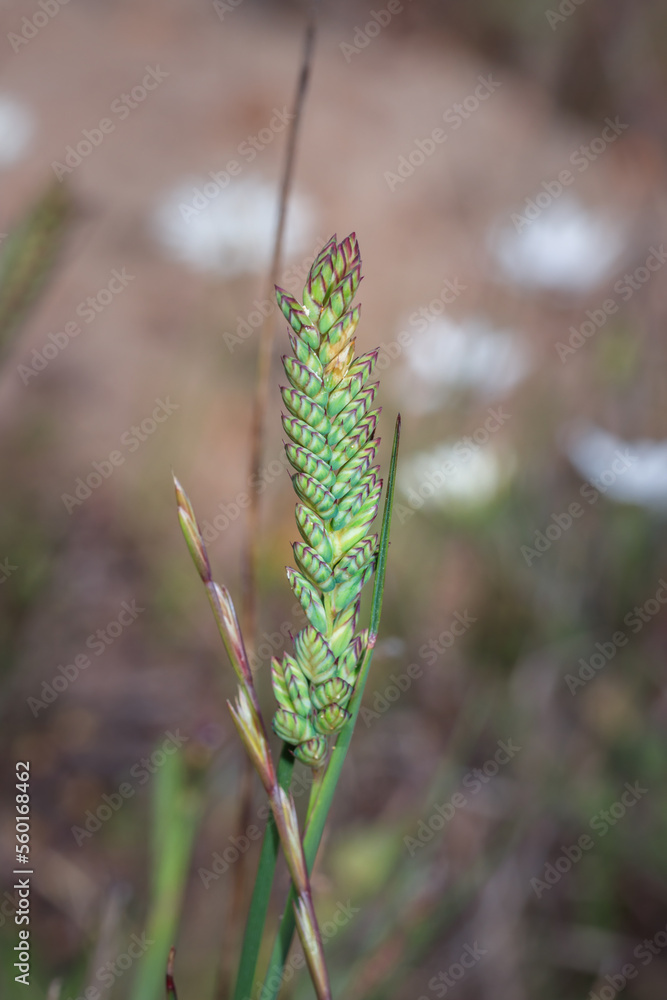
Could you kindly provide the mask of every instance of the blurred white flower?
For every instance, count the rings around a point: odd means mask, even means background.
[[[33,114],[25,104],[8,95],[0,95],[0,167],[9,167],[21,159],[27,151],[35,131],[35,119]]]
[[[514,472],[516,463],[513,455],[502,454],[490,445],[478,446],[467,438],[455,443],[444,442],[431,450],[417,453],[403,460],[399,480],[400,489],[412,509],[416,510],[423,506],[441,508],[452,506],[483,506],[494,498]]]
[[[438,409],[447,399],[448,392],[464,389],[474,391],[477,396],[488,401],[505,396],[528,374],[532,367],[531,353],[526,343],[511,330],[496,330],[485,320],[473,318],[457,323],[445,317],[439,317],[431,321],[426,329],[414,335],[412,342],[405,350],[406,365],[396,371],[399,391],[405,407],[416,413],[426,413]]]
[[[407,645],[405,639],[397,636],[389,635],[378,642],[376,649],[380,655],[393,658],[405,657]]]
[[[504,276],[517,285],[577,293],[592,290],[604,280],[618,261],[625,244],[622,229],[609,218],[588,210],[575,198],[565,195],[542,210],[534,220],[521,225],[520,232],[513,224],[495,228],[489,235],[489,246]]]
[[[580,475],[608,497],[619,502],[631,503],[654,510],[667,510],[667,440],[657,441],[642,439],[629,442],[591,425],[582,425],[566,434],[564,445],[567,456]]]
[[[186,262],[195,270],[213,272],[230,278],[243,273],[257,273],[265,271],[270,259],[277,221],[278,195],[275,187],[255,176],[234,179],[224,188],[210,178],[194,178],[180,185],[170,193],[156,211],[153,226],[156,237],[174,256]],[[313,238],[313,212],[308,200],[296,193],[290,198],[284,242],[284,253],[288,258],[306,249]]]

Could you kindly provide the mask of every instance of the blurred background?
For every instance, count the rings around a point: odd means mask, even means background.
[[[396,411],[403,415],[403,442],[382,629],[362,711],[314,877],[336,997],[487,1000],[662,999],[667,975],[666,736],[667,464],[665,323],[667,319],[666,9],[658,3],[592,0],[487,3],[378,0],[378,5],[321,3],[316,48],[298,150],[280,283],[298,295],[312,258],[333,233],[357,232],[365,264],[359,348],[379,352],[384,463]],[[279,355],[289,346],[279,323],[260,477],[247,478],[250,415],[280,177],[302,48],[305,10],[295,3],[208,0],[2,0],[0,100],[0,467],[0,627],[2,776],[0,941],[3,997],[43,998],[56,978],[64,1000],[154,1000],[160,995],[167,945],[175,942],[180,1000],[228,997],[258,844],[260,789],[249,776],[224,703],[236,686],[177,525],[171,479],[175,469],[197,508],[217,578],[237,596],[249,494],[261,493],[260,619],[254,659],[261,696],[270,712],[269,659],[303,623],[284,576],[294,536],[293,497],[280,441]],[[14,788],[16,761],[31,762],[31,985],[15,983]],[[283,995],[311,996],[307,975],[287,981]],[[277,916],[289,882],[281,868],[274,897]]]

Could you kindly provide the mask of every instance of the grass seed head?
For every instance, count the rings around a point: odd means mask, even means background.
[[[288,580],[310,623],[295,637],[295,655],[272,661],[273,688],[279,705],[273,724],[275,732],[294,747],[294,756],[313,767],[320,767],[328,750],[327,738],[342,730],[349,717],[347,710],[367,636],[355,636],[361,591],[375,569],[378,537],[368,532],[377,512],[382,486],[375,460],[379,439],[374,438],[379,410],[372,409],[378,384],[368,384],[378,356],[376,351],[355,358],[355,336],[361,308],[352,304],[361,280],[361,259],[355,233],[340,242],[334,236],[317,255],[306,282],[301,302],[284,289],[276,288],[277,301],[289,325],[289,335],[294,357],[282,358],[288,385],[280,389],[286,412],[281,419],[287,436],[286,455],[294,471],[292,481],[297,498],[296,521],[302,539],[293,543],[296,568],[287,568]]]

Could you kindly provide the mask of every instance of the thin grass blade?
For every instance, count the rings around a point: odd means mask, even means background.
[[[172,945],[170,949],[167,962],[166,977],[166,990],[167,1000],[177,1000],[177,994],[174,979],[174,969],[175,949]]]
[[[257,870],[254,888],[246,922],[242,946],[238,973],[232,1000],[240,1000],[250,997],[255,980],[256,970],[267,915],[280,843],[280,839],[272,813],[270,813],[265,830]],[[277,768],[278,782],[283,789],[288,790],[291,784],[295,761],[291,751],[285,744]]]
[[[201,820],[203,801],[200,788],[194,785],[181,751],[166,757],[165,762],[156,773],[153,800],[152,865],[151,895],[146,925],[146,936],[155,943],[138,961],[136,974],[129,993],[130,1000],[158,1000],[164,987],[165,963],[170,948],[177,935],[194,841]]]
[[[72,201],[67,187],[60,183],[54,183],[48,187],[35,204],[7,237],[0,254],[0,355],[10,348],[12,339],[37,301],[55,269],[70,222],[74,214]]]

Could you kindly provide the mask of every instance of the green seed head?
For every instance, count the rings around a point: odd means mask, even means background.
[[[288,580],[310,623],[295,637],[295,656],[284,655],[282,665],[275,660],[272,671],[274,689],[279,708],[274,720],[274,731],[295,747],[295,757],[315,768],[321,766],[327,751],[327,738],[341,730],[349,717],[348,709],[367,635],[355,636],[362,588],[374,572],[378,537],[368,533],[377,512],[382,484],[375,461],[379,440],[374,437],[379,411],[373,407],[378,384],[368,384],[377,359],[377,351],[355,358],[355,335],[361,308],[352,304],[361,279],[361,257],[354,233],[339,244],[335,235],[317,256],[311,268],[300,302],[284,289],[276,288],[278,303],[290,327],[289,335],[294,357],[282,358],[288,385],[280,389],[286,412],[282,418],[287,458],[294,471],[292,481],[297,498],[296,519],[302,540],[292,543],[297,569],[287,568]]]

